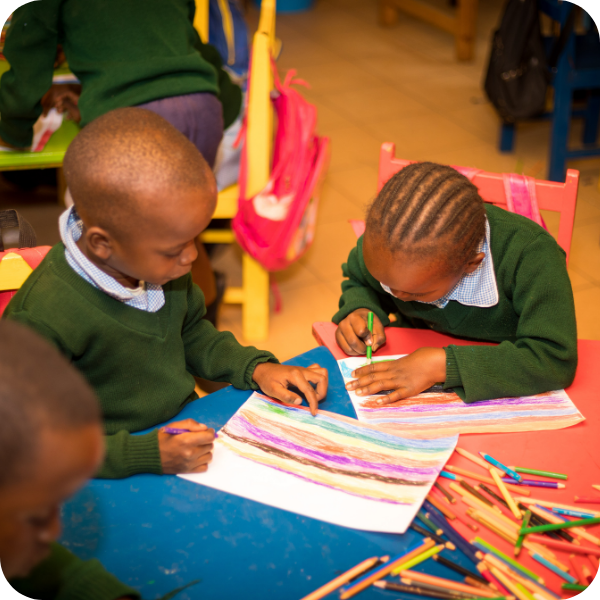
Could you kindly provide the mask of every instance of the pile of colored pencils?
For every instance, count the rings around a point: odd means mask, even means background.
[[[597,573],[600,554],[600,540],[585,528],[600,523],[600,511],[531,498],[528,486],[563,490],[564,484],[552,480],[567,481],[567,475],[525,468],[507,466],[485,453],[480,453],[481,458],[457,447],[459,454],[486,470],[487,474],[483,475],[448,465],[428,495],[410,528],[424,537],[406,552],[394,557],[371,557],[307,596],[302,600],[318,600],[336,590],[340,590],[340,600],[346,600],[372,586],[391,591],[444,600],[504,599],[519,600],[554,600],[561,597],[547,587],[543,576],[521,565],[518,558],[524,548],[539,565],[564,580],[560,591],[575,592],[585,590]],[[479,535],[471,540],[466,539],[452,523],[460,522],[475,532],[490,532],[514,546],[514,557],[508,556]],[[417,565],[430,559],[461,576],[461,582],[411,570]],[[459,549],[471,563],[471,568],[466,568],[441,553]],[[466,517],[460,515],[456,509],[457,497],[467,506]],[[595,499],[575,497],[578,503],[592,504]],[[543,477],[547,480],[524,479],[523,474]],[[568,561],[555,555],[555,551],[568,553]],[[443,479],[451,480],[447,489],[442,483]],[[464,477],[475,480],[472,486]]]

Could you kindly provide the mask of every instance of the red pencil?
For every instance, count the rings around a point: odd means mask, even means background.
[[[582,570],[580,562],[576,558],[572,553],[569,557],[569,561],[573,569],[573,574],[581,585],[586,585],[587,583]]]
[[[583,497],[575,496],[574,499],[574,503],[579,503],[600,504],[600,497]]]
[[[579,546],[563,541],[555,540],[543,535],[531,534],[527,536],[527,540],[541,544],[553,549],[562,550],[571,553],[583,554],[587,555],[600,556],[600,548],[596,548]]]
[[[594,567],[596,574],[599,571],[600,565],[598,557],[592,554],[588,553],[587,554],[588,558]]]

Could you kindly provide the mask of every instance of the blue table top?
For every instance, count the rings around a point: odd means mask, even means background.
[[[122,581],[139,590],[145,599],[154,599],[195,580],[201,581],[178,594],[177,600],[242,597],[247,600],[299,599],[370,556],[398,555],[422,536],[410,530],[403,535],[364,532],[333,525],[268,506],[171,476],[138,475],[124,480],[93,480],[65,505],[63,511],[64,530],[61,542],[82,559],[97,558]],[[175,419],[192,418],[217,429],[223,426],[251,393],[229,387],[189,404]],[[320,408],[355,418],[355,414],[335,360],[327,348],[317,348],[290,360],[289,364],[307,366],[315,362],[328,369],[330,379],[327,397]],[[461,581],[455,573],[430,560],[414,569]],[[413,597],[372,588],[360,594],[361,599]],[[447,557],[472,570],[473,566],[461,553],[443,550]]]

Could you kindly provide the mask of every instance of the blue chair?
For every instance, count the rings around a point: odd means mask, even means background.
[[[571,33],[559,58],[553,73],[552,85],[554,89],[554,110],[539,117],[551,121],[551,135],[548,180],[565,182],[567,159],[586,158],[600,155],[600,147],[597,142],[600,117],[600,40],[591,20],[584,13],[587,30],[586,34]],[[539,0],[539,9],[562,27],[566,24],[570,12],[578,8],[571,3],[554,0]],[[573,117],[584,118],[584,124],[582,139],[583,148],[568,149],[568,141],[570,122]],[[501,127],[500,148],[501,152],[512,152],[514,144],[515,123],[503,123]],[[573,110],[573,94],[578,90],[587,91],[588,95],[585,108]],[[545,43],[549,53],[554,44],[556,37],[545,37]]]

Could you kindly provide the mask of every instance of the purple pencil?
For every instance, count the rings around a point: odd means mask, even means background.
[[[565,484],[551,481],[547,481],[535,480],[524,479],[520,482],[508,477],[503,477],[502,480],[503,482],[508,483],[515,485],[524,485],[533,487],[537,487],[557,489],[562,489],[566,487]]]

